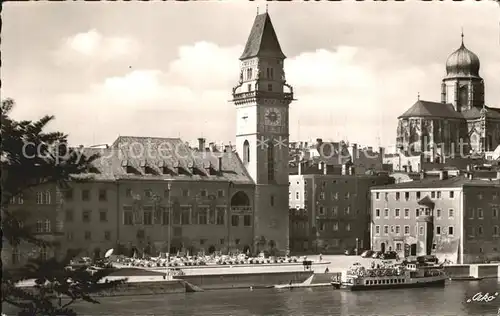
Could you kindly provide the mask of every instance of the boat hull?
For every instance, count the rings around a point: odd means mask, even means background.
[[[357,285],[345,284],[346,288],[352,291],[380,290],[387,289],[411,288],[435,287],[444,287],[445,285],[446,279],[438,279],[440,280],[435,280],[423,282],[402,283],[400,284],[387,284],[365,285]]]

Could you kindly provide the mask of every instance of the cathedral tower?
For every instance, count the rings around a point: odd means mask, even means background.
[[[240,61],[240,75],[239,84],[233,88],[233,101],[236,106],[236,148],[239,155],[256,185],[254,204],[254,234],[255,240],[266,241],[265,249],[273,245],[281,254],[288,249],[289,231],[288,217],[289,207],[288,163],[289,159],[289,106],[293,99],[293,88],[287,84],[285,79],[284,64],[285,56],[282,51],[268,12],[256,16],[256,17]]]
[[[447,74],[442,83],[442,89],[441,94],[443,103],[453,104],[456,111],[461,112],[475,108],[481,109],[484,104],[484,80],[479,76],[480,62],[478,56],[465,47],[462,33],[462,42],[460,48],[451,54],[446,63],[446,70]]]

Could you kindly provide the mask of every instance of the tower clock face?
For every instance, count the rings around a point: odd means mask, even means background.
[[[282,123],[282,117],[281,112],[279,109],[273,108],[267,108],[265,112],[265,123],[266,125],[275,126],[280,126]]]

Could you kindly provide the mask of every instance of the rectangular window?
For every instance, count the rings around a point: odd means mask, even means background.
[[[324,215],[325,211],[324,212],[324,208],[325,207],[321,206],[319,208],[319,213],[320,215]]]
[[[201,225],[206,225],[208,221],[208,211],[209,211],[208,207],[200,207],[198,210],[198,224]]]
[[[249,215],[244,215],[244,226],[251,226],[251,216]]]
[[[295,196],[296,200],[298,200],[300,199],[300,193],[298,192],[296,192],[296,198]]]
[[[90,191],[86,189],[85,189],[81,191],[81,197],[82,201],[89,201],[90,199]]]
[[[478,210],[478,217],[479,219],[483,219],[483,210],[480,208],[478,208],[477,212]]]
[[[454,234],[454,228],[453,226],[449,226],[448,229],[448,235],[453,236]]]
[[[404,228],[404,233],[405,235],[409,235],[410,233],[410,227],[409,225],[405,225]]]
[[[401,226],[397,225],[395,227],[395,233],[399,235],[400,233],[400,227]]]
[[[378,218],[380,217],[380,209],[375,209],[375,217]]]
[[[375,194],[375,199],[378,200],[380,199],[380,193],[378,192],[376,193]]]
[[[152,225],[153,223],[153,216],[152,211],[144,211],[143,214],[143,221],[144,225]]]
[[[204,189],[200,191],[201,198],[202,197],[206,197],[208,193],[207,194],[207,190],[204,190]]]
[[[410,194],[409,192],[405,192],[405,200],[409,200]]]
[[[225,208],[223,207],[217,207],[217,213],[216,224],[219,225],[224,225],[225,219]]]
[[[191,221],[191,208],[189,207],[181,207],[181,224],[183,225],[187,225],[191,224],[190,219]]]
[[[380,227],[381,226],[377,225],[375,227],[375,234],[378,235],[380,234]]]
[[[91,210],[84,210],[82,214],[82,221],[85,223],[89,223],[91,220]]]
[[[400,209],[395,209],[395,217],[398,218],[400,217]]]
[[[182,192],[182,196],[184,197],[188,197],[189,195],[189,190],[185,189],[183,189]]]
[[[100,222],[107,222],[108,218],[107,220],[107,210],[103,209],[102,208],[99,212]]]
[[[474,208],[470,208],[468,214],[469,212],[469,219],[473,219],[475,214],[475,212]]]
[[[351,193],[347,192],[345,194],[345,199],[348,200],[350,198],[350,194]]]
[[[133,212],[131,211],[124,211],[124,225],[133,225]]]
[[[162,225],[169,225],[169,211],[165,210],[164,209],[162,216]]]
[[[345,208],[345,215],[350,215],[350,207],[349,206]]]
[[[351,229],[350,223],[347,223],[346,226],[346,231],[350,231]]]
[[[384,217],[387,218],[389,217],[389,209],[384,209]]]
[[[389,231],[389,227],[390,226],[386,225],[384,227],[384,234],[387,235],[388,235]]]
[[[74,192],[73,189],[67,189],[64,193],[64,199],[68,201],[72,201],[73,200],[73,196]]]
[[[396,246],[396,250],[398,251],[402,251],[402,244],[401,243],[397,243]],[[391,281],[392,283],[392,280]]]
[[[84,239],[88,241],[91,240],[91,232],[89,231],[85,231],[84,235]]]
[[[416,194],[416,198],[419,199],[420,199],[421,195],[421,192],[418,192],[417,190]]]
[[[452,199],[454,198],[454,191],[449,191],[449,198]]]
[[[441,197],[441,191],[437,191],[437,198],[440,199]]]
[[[334,222],[333,225],[333,231],[338,231],[338,222]],[[378,228],[380,227],[378,226],[377,226]]]
[[[398,192],[396,192],[395,197],[396,200],[399,200],[400,198],[400,193]]]
[[[106,241],[110,241],[111,239],[111,232],[109,231],[105,231],[104,234],[104,238]]]
[[[125,192],[125,196],[128,198],[131,198],[132,196],[132,190],[129,188],[127,188]]]
[[[239,226],[239,215],[232,215],[231,218],[231,222],[232,226]]]
[[[217,196],[220,198],[224,197],[224,190],[218,190],[217,192]]]
[[[498,218],[498,210],[497,208],[493,208],[492,211],[492,217],[494,218]]]
[[[67,222],[73,222],[74,218],[74,214],[72,209],[67,209],[65,213],[65,218]]]
[[[435,199],[436,195],[436,193],[437,192],[433,191],[431,193],[431,198],[434,199]]]
[[[454,216],[454,210],[453,209],[449,209],[448,216],[449,218],[453,218]]]
[[[470,237],[474,237],[475,235],[475,228],[473,227],[469,227],[467,228],[468,236]]]
[[[425,227],[421,226],[419,228],[419,233],[420,235],[424,235],[424,228]]]
[[[405,210],[404,208],[404,216],[405,218],[409,218],[410,216],[410,210],[406,208]]]
[[[99,189],[99,193],[98,197],[99,201],[107,201],[107,190],[105,189]]]
[[[320,200],[324,200],[325,198],[325,193],[324,192],[320,192]]]
[[[436,235],[440,235],[441,233],[441,227],[440,226],[436,226]]]
[[[270,93],[273,89],[272,84],[268,84],[268,91],[270,91]]]
[[[36,203],[39,204],[43,204],[44,202],[44,196],[43,192],[36,192]]]
[[[338,207],[336,206],[335,205],[332,209],[333,216],[336,217],[338,216]]]

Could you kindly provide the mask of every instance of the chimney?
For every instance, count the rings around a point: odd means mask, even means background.
[[[298,175],[301,175],[302,173],[302,163],[300,160],[298,163]]]
[[[326,175],[327,175],[327,166],[325,162],[322,162],[323,174]]]
[[[204,151],[205,149],[205,138],[198,138],[198,147],[199,151]]]
[[[317,145],[321,145],[323,143],[322,138],[318,138],[316,139]]]
[[[425,174],[424,170],[421,170],[420,173],[420,178],[421,180],[425,179]]]
[[[341,174],[344,175],[348,174],[347,173],[347,167],[344,163],[342,166],[342,170]]]
[[[222,173],[222,157],[218,157],[218,172],[221,173]]]
[[[466,169],[467,171],[471,171],[471,165],[469,164],[467,164]]]

